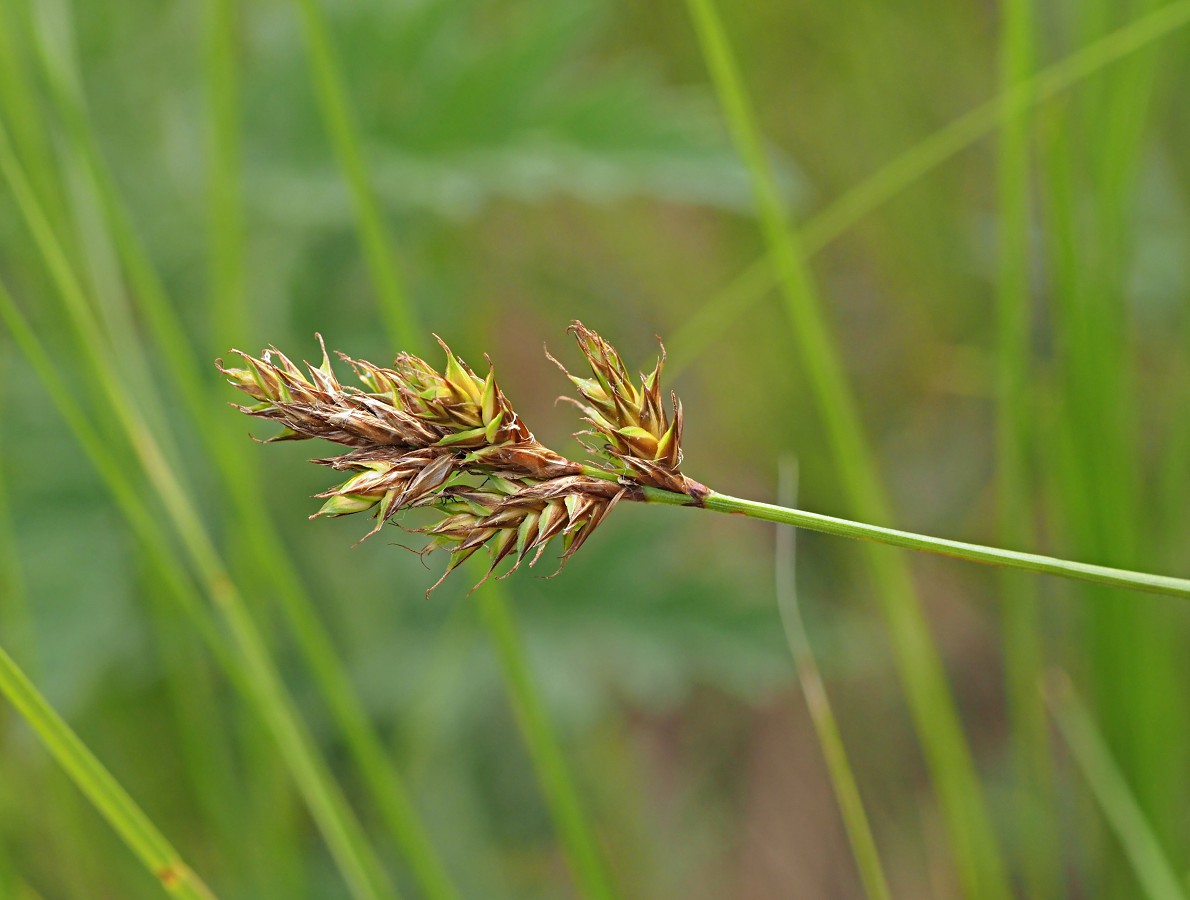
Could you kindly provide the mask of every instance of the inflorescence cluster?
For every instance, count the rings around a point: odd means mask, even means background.
[[[279,422],[285,429],[269,441],[321,438],[350,448],[346,453],[314,461],[350,475],[342,483],[316,496],[326,501],[314,516],[337,516],[370,511],[377,521],[370,536],[404,510],[429,507],[443,516],[436,524],[414,530],[429,537],[422,554],[443,548],[451,553],[444,577],[484,546],[492,557],[488,575],[508,556],[514,559],[508,575],[528,557],[532,567],[552,539],[562,538],[562,564],[583,544],[618,501],[643,499],[643,488],[658,488],[688,496],[691,503],[699,503],[707,490],[681,473],[682,407],[671,391],[667,411],[660,385],[664,348],[652,372],[634,381],[615,348],[577,320],[569,329],[592,370],[590,379],[573,376],[554,360],[575,386],[580,397],[571,399],[591,427],[575,435],[600,461],[595,467],[574,462],[540,444],[524,424],[497,383],[490,358],[486,377],[479,376],[438,339],[447,357],[442,373],[416,356],[401,352],[388,369],[338,354],[353,369],[361,387],[340,383],[323,344],[321,365],[299,367],[274,347],[257,358],[236,350],[246,368],[217,368],[256,403],[236,408],[250,415]]]

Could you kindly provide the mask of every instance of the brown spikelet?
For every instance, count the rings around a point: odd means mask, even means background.
[[[320,336],[321,364],[299,366],[274,347],[256,357],[234,350],[244,363],[242,368],[215,363],[227,379],[255,402],[237,408],[253,417],[278,422],[285,429],[270,441],[322,438],[349,448],[344,453],[314,461],[348,475],[345,481],[317,495],[325,503],[311,518],[370,512],[377,521],[369,536],[409,508],[435,508],[445,515],[436,525],[417,530],[431,538],[426,550],[450,549],[447,574],[480,549],[487,549],[491,557],[490,575],[503,559],[513,558],[512,572],[528,557],[531,566],[555,537],[564,542],[563,561],[575,551],[628,488],[614,482],[579,475],[584,468],[539,443],[521,420],[496,381],[490,359],[486,376],[480,377],[439,339],[447,360],[442,373],[412,354],[400,353],[389,368],[339,354],[358,378],[359,387],[339,382]]]
[[[215,364],[231,383],[259,402],[254,405],[236,407],[249,415],[282,423],[286,430],[271,440],[323,439],[361,449],[385,447],[412,450],[438,448],[459,458],[461,465],[492,471],[507,471],[528,477],[545,478],[577,472],[582,468],[541,445],[521,421],[496,382],[493,368],[482,380],[442,343],[447,356],[446,374],[441,374],[421,359],[402,352],[390,370],[339,354],[354,370],[364,388],[340,385],[323,348],[323,363],[318,368],[306,363],[306,373],[273,347],[257,358],[237,350],[247,368],[225,368],[219,360]]]
[[[672,391],[669,396],[672,419],[663,401],[660,378],[665,359],[664,345],[651,373],[640,375],[639,384],[634,381],[618,352],[596,332],[576,321],[569,327],[594,376],[585,379],[571,375],[562,364],[547,353],[576,387],[582,399],[573,401],[593,430],[581,433],[595,435],[605,442],[598,452],[611,463],[611,470],[636,483],[685,494],[697,499],[705,495],[707,488],[681,474],[683,416],[681,403]]]
[[[377,521],[370,535],[408,509],[435,509],[443,517],[435,524],[414,530],[429,538],[422,554],[444,548],[450,555],[443,578],[482,548],[489,553],[488,579],[505,559],[513,560],[504,578],[528,560],[533,567],[551,541],[562,541],[562,565],[580,548],[619,501],[644,499],[644,488],[661,488],[683,494],[700,504],[707,490],[681,473],[682,408],[672,392],[667,409],[659,386],[665,348],[651,373],[634,380],[613,346],[577,321],[570,328],[591,368],[593,378],[570,377],[582,398],[574,401],[604,445],[599,452],[610,465],[603,469],[584,466],[556,453],[535,440],[499,386],[489,358],[487,375],[481,377],[438,338],[446,358],[442,372],[412,354],[401,352],[389,368],[339,354],[355,373],[359,386],[340,383],[320,336],[321,363],[298,365],[273,346],[257,357],[235,350],[245,367],[216,367],[254,402],[236,408],[253,417],[278,422],[284,430],[268,441],[324,439],[348,448],[343,453],[314,461],[348,475],[345,481],[317,495],[325,503],[311,518],[370,512]]]
[[[530,568],[535,564],[550,541],[559,536],[564,541],[563,565],[629,489],[616,483],[585,476],[567,476],[539,483],[506,481],[478,488],[448,488],[441,492],[438,506],[449,515],[436,525],[421,531],[432,537],[431,550],[442,548],[451,551],[447,574],[482,547],[488,547],[491,561],[485,581],[505,558],[515,556],[512,567],[500,578],[512,575],[531,553]]]

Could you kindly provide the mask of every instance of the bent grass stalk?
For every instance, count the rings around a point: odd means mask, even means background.
[[[442,373],[418,357],[401,352],[389,369],[341,354],[363,387],[341,384],[323,346],[320,365],[301,368],[275,347],[258,358],[238,350],[246,368],[229,368],[215,361],[230,383],[256,402],[236,408],[250,416],[282,424],[284,430],[265,443],[322,439],[350,449],[314,462],[350,476],[340,484],[317,495],[325,503],[311,518],[369,513],[378,521],[367,537],[408,509],[432,509],[444,514],[440,523],[411,530],[429,538],[423,554],[444,548],[450,552],[446,575],[483,548],[494,557],[488,577],[505,558],[514,560],[509,575],[534,552],[531,567],[554,537],[563,539],[565,563],[620,501],[693,507],[1022,571],[1190,599],[1190,580],[1116,568],[915,533],[724,494],[688,477],[682,470],[683,405],[671,392],[672,418],[661,405],[660,375],[665,357],[635,385],[615,348],[577,321],[570,327],[594,377],[568,376],[582,399],[570,399],[591,429],[575,434],[600,465],[572,461],[537,441],[497,383],[493,366],[483,378],[442,343],[447,362]]]
[[[779,506],[731,496],[710,491],[700,506],[710,510],[799,527],[815,531],[1020,571],[1057,576],[1062,578],[1190,599],[1190,579],[1139,572],[936,537],[873,525],[803,510]],[[687,506],[693,505],[688,496],[646,487],[643,491],[645,502]]]
[[[143,811],[69,726],[54,710],[8,654],[0,647],[0,690],[36,732],[43,744],[78,787],[115,830],[167,893],[188,900],[215,900],[215,895],[189,867]]]

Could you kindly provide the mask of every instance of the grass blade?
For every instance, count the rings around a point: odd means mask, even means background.
[[[1005,118],[999,134],[999,269],[997,283],[998,352],[997,475],[1001,540],[1008,546],[1031,546],[1036,537],[1032,522],[1029,461],[1031,429],[1030,176],[1030,119],[1024,111]],[[1045,713],[1036,690],[1044,662],[1036,582],[1006,570],[1001,575],[1001,616],[1007,696],[1015,765],[1015,828],[1028,896],[1041,900],[1059,895],[1060,865]],[[1032,67],[1032,0],[1004,0],[1000,58],[1001,95],[1010,95],[1029,81]]]
[[[30,83],[28,68],[21,51],[27,51],[29,42],[26,33],[26,10],[17,8],[16,0],[0,0],[0,112],[11,125],[13,142],[52,218],[56,221],[65,220],[65,205],[59,181],[53,170],[50,138],[40,126],[41,119],[37,112],[36,92]]]
[[[789,227],[727,37],[712,0],[686,0],[713,80],[737,147],[751,175],[764,238],[778,275],[781,292],[805,369],[808,373],[852,507],[866,520],[888,520],[888,504],[819,299],[795,233]],[[983,801],[981,790],[938,655],[919,604],[908,567],[898,558],[873,547],[867,554],[890,631],[903,684],[933,778],[960,880],[969,898],[996,898],[1010,896],[994,835]]]
[[[425,895],[436,900],[448,900],[458,895],[434,850],[405,784],[394,770],[353,689],[279,534],[268,518],[259,482],[239,450],[243,438],[221,404],[212,404],[211,392],[198,374],[209,365],[198,361],[184,328],[134,227],[92,134],[81,95],[68,89],[75,82],[59,74],[49,80],[60,87],[54,97],[70,130],[73,145],[84,161],[83,169],[99,201],[116,250],[127,271],[134,294],[158,344],[178,392],[221,479],[242,531],[247,554],[275,588],[284,614],[379,809],[395,845],[400,847]],[[227,337],[242,327],[242,249],[227,242],[227,234],[242,236],[237,184],[238,160],[234,131],[238,110],[234,94],[234,13],[221,5],[211,10],[208,63],[212,111],[212,229],[213,235],[212,289],[216,294],[214,331]],[[46,66],[70,71],[72,61],[59,59],[56,51],[70,42],[46,42],[41,53]],[[139,352],[139,346],[118,348],[121,355]]]
[[[172,547],[159,527],[158,522],[135,478],[127,474],[120,461],[99,432],[89,422],[50,358],[16,306],[6,287],[0,282],[0,316],[82,448],[113,495],[119,508],[153,563],[167,580],[171,591],[192,623],[234,683],[247,687],[246,677],[237,659],[227,650],[212,616],[202,604],[202,597],[192,586],[174,556]]]
[[[379,309],[394,346],[415,350],[421,346],[420,333],[415,326],[412,306],[396,263],[387,228],[364,162],[362,146],[329,30],[316,0],[296,0],[310,57],[311,75],[323,118],[354,202],[357,228],[379,302]]]
[[[1072,552],[1123,567],[1151,565],[1159,536],[1149,529],[1145,453],[1140,437],[1142,356],[1135,351],[1136,312],[1130,297],[1136,250],[1131,234],[1149,142],[1149,112],[1155,88],[1157,49],[1151,47],[1106,78],[1097,79],[1049,120],[1046,165],[1054,325],[1056,331],[1054,424],[1058,438],[1048,443],[1061,470],[1058,516]],[[1182,692],[1171,687],[1185,681],[1181,636],[1171,611],[1157,607],[1138,608],[1127,595],[1095,589],[1082,592],[1088,609],[1082,639],[1088,653],[1095,715],[1107,743],[1153,828],[1172,842],[1185,833],[1177,799],[1186,789],[1184,722],[1187,708]],[[1105,30],[1117,15],[1112,3],[1080,4],[1070,24],[1077,33],[1093,36]],[[1122,893],[1134,889],[1131,874],[1110,843],[1098,856],[1105,892]]]
[[[1053,716],[1075,760],[1092,790],[1107,821],[1123,848],[1145,894],[1152,900],[1185,900],[1190,895],[1167,859],[1159,841],[1090,715],[1080,702],[1064,673],[1055,673],[1046,685],[1046,698]]]
[[[136,803],[49,704],[6,652],[0,647],[0,690],[32,727],[51,754],[168,893],[189,900],[214,900],[214,895],[189,867]]]
[[[82,799],[66,781],[56,777],[46,786],[15,776],[9,778],[9,791],[22,802],[49,813],[54,855],[72,860],[72,865],[62,871],[62,889],[74,895],[83,895],[95,881],[99,870],[92,851],[93,841],[80,820]],[[24,662],[22,669],[31,681],[41,678],[41,661],[34,618],[13,525],[15,513],[10,504],[8,474],[0,464],[0,629],[6,637],[7,646],[14,658]],[[0,421],[14,421],[4,398],[0,396]],[[0,429],[0,447],[11,438]]]
[[[311,61],[313,79],[322,114],[355,202],[357,227],[380,303],[380,312],[396,345],[414,351],[422,344],[413,325],[414,317],[405,285],[391,255],[387,232],[364,162],[358,130],[353,117],[332,40],[316,0],[297,0]],[[612,897],[610,882],[597,851],[593,834],[540,698],[535,689],[508,608],[498,586],[485,585],[480,601],[485,623],[497,649],[511,703],[573,871],[585,895],[594,898]]]
[[[244,600],[204,527],[201,518],[153,435],[131,403],[118,378],[118,367],[108,356],[82,287],[11,150],[6,131],[0,126],[0,168],[41,251],[61,299],[79,335],[85,360],[117,423],[123,429],[147,477],[161,499],[214,605],[226,618],[262,713],[348,884],[357,897],[387,895],[386,877],[367,847],[362,832],[297,717],[268,654],[267,647],[246,608]]]
[[[237,26],[237,4],[231,0],[208,0],[205,47],[205,75],[208,117],[207,140],[209,209],[210,285],[212,332],[216,347],[230,347],[244,338],[249,305],[244,302],[245,248],[245,231],[239,183],[240,173],[239,120],[240,112],[236,56]]]
[[[893,159],[806,221],[798,232],[803,252],[808,256],[817,253],[894,196],[1014,116],[1018,116],[1081,83],[1108,66],[1125,59],[1190,25],[1190,0],[1177,0],[1116,30],[1034,75],[1010,91],[1003,92],[944,126]],[[745,313],[780,282],[772,257],[766,255],[753,263],[691,315],[666,343],[671,352],[666,364],[672,377],[686,367],[720,335],[724,326]]]

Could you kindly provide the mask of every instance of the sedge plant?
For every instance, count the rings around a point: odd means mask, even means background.
[[[537,441],[497,383],[493,365],[482,378],[441,341],[447,362],[441,372],[420,358],[402,351],[389,368],[339,354],[359,379],[360,387],[340,383],[323,345],[321,364],[300,367],[274,347],[255,357],[238,350],[243,369],[216,364],[229,381],[256,402],[236,408],[254,417],[281,423],[283,431],[266,442],[320,438],[348,448],[344,453],[314,460],[348,477],[317,496],[325,502],[310,518],[370,512],[376,522],[367,537],[411,509],[437,511],[438,520],[410,530],[427,538],[421,554],[446,551],[450,557],[440,581],[483,548],[490,556],[487,579],[508,559],[507,578],[523,564],[536,565],[550,541],[561,540],[563,564],[582,546],[619,502],[676,505],[721,512],[982,563],[1117,587],[1190,598],[1190,580],[1121,569],[918,534],[737,497],[716,491],[682,473],[683,407],[673,391],[665,399],[661,386],[664,348],[651,372],[634,379],[614,346],[577,320],[570,327],[592,377],[573,376],[558,363],[579,393],[572,401],[589,428],[576,434],[593,458],[585,463],[569,459]]]

